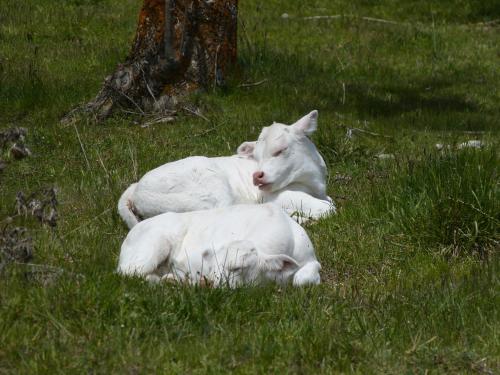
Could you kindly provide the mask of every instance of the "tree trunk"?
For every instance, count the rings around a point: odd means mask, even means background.
[[[138,25],[134,42],[130,53],[125,62],[119,65],[114,73],[106,78],[104,85],[94,100],[87,104],[86,109],[94,113],[98,120],[102,120],[118,108],[125,109],[141,113],[174,110],[187,94],[199,88],[206,88],[212,85],[222,85],[228,67],[236,61],[237,0],[144,0],[143,6],[140,12]]]

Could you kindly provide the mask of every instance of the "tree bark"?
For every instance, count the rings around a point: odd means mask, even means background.
[[[144,0],[143,6],[140,12],[137,30],[131,51],[124,63],[119,64],[115,72],[106,78],[103,87],[93,101],[87,104],[86,109],[94,113],[99,121],[104,119],[119,108],[141,113],[172,111],[185,99],[186,95],[200,88],[206,88],[212,85],[223,85],[225,76],[230,65],[236,62],[237,0]]]

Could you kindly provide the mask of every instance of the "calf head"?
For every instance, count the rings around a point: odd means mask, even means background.
[[[269,255],[258,251],[252,242],[248,241],[233,241],[228,245],[216,250],[205,250],[203,254],[203,261],[209,271],[204,275],[217,286],[225,285],[232,287],[244,284],[250,284],[264,280],[275,281],[279,283],[286,283],[300,267],[294,259],[284,254],[274,255]]]
[[[262,192],[277,192],[293,185],[298,189],[321,199],[326,199],[326,166],[323,159],[312,142],[308,137],[317,129],[318,112],[314,110],[291,125],[287,125],[279,123],[274,123],[268,127],[264,127],[256,142],[244,142],[237,150],[239,155],[253,158],[257,162],[258,168],[253,174],[253,182]]]

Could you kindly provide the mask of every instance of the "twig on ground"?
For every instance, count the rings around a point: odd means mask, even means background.
[[[88,169],[91,170],[91,167],[89,161],[87,157],[87,155],[80,137],[76,124],[73,121],[73,126],[76,132],[77,137],[80,144],[80,146],[84,156]]]
[[[376,22],[389,24],[398,25],[403,25],[404,23],[397,22],[395,21],[382,19],[378,18],[368,17],[361,17],[359,18],[365,21],[374,22]]]
[[[145,114],[143,113],[137,112],[129,110],[121,109],[120,110],[121,112],[130,114],[143,116]]]
[[[365,134],[367,134],[373,136],[378,136],[386,138],[393,139],[393,137],[387,135],[369,131],[358,128],[348,128],[347,133],[348,138],[351,138],[353,132],[359,132]]]
[[[145,73],[141,66],[140,68],[142,73],[142,76],[149,94],[150,94],[155,104],[157,105],[157,101],[146,79]]]
[[[473,24],[473,25],[478,26],[488,26],[493,25],[500,24],[500,19],[496,19],[492,20],[483,22],[478,22]]]
[[[101,165],[102,166],[104,171],[107,178],[109,179],[109,173],[106,167],[105,166],[100,154],[98,150],[97,149],[97,153],[98,159]]]
[[[243,83],[238,85],[238,87],[254,87],[260,85],[269,81],[270,80],[266,78],[262,80],[257,82],[251,83]]]
[[[328,19],[337,19],[344,18],[345,16],[341,14],[337,14],[339,15],[321,15],[313,16],[303,17],[300,19],[309,20]]]
[[[332,20],[346,18],[355,19],[359,19],[364,21],[371,22],[381,23],[395,25],[405,25],[408,23],[405,23],[389,20],[378,18],[371,17],[361,16],[342,14],[338,14],[334,15],[322,15],[303,17],[299,17],[299,19],[308,20],[313,20],[330,19]],[[290,18],[289,16],[285,18]]]
[[[130,97],[122,91],[117,89],[112,86],[109,87],[111,87],[115,90],[114,91],[125,97],[127,99],[133,104],[134,104],[139,111],[144,115],[145,113],[143,109]]]
[[[209,119],[197,111],[193,110],[186,106],[185,106],[181,108],[189,113],[199,117],[203,119],[208,122],[212,122]]]
[[[127,142],[127,144],[129,152],[131,159],[134,176],[134,180],[138,180],[138,168],[137,157],[134,157],[134,153],[129,142]]]
[[[202,132],[192,135],[192,137],[197,137],[202,136],[206,134],[216,130],[217,128],[218,127],[213,127],[211,128],[210,128]]]
[[[65,128],[69,126],[75,122],[76,120],[76,114],[84,112],[85,106],[82,104],[80,104],[71,110],[61,118],[60,123]]]
[[[158,123],[166,123],[174,121],[176,119],[172,116],[162,116],[146,122],[141,125],[142,128],[146,128],[150,126],[151,125]]]

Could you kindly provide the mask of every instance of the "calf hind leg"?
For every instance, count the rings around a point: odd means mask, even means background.
[[[157,272],[162,265],[163,264],[168,261],[171,250],[171,245],[166,241],[161,241],[161,239],[155,239],[148,241],[146,235],[140,238],[141,244],[133,243],[124,245],[121,250],[118,268],[118,272],[125,275],[134,275],[146,277],[151,281],[157,280],[158,275]]]

